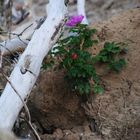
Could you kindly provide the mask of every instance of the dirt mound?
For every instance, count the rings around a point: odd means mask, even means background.
[[[92,26],[97,28],[99,37],[101,42],[99,45],[100,49],[105,41],[110,41],[123,42],[128,44],[128,53],[124,55],[127,62],[127,66],[122,71],[120,74],[113,73],[103,75],[102,78],[105,89],[105,93],[102,95],[91,95],[89,101],[81,106],[80,101],[76,95],[67,91],[68,87],[63,79],[63,72],[56,72],[55,74],[51,72],[42,72],[39,78],[37,88],[32,92],[34,93],[31,98],[30,105],[32,117],[40,124],[44,130],[44,134],[49,132],[46,130],[52,130],[53,135],[46,134],[42,136],[44,140],[47,139],[77,140],[103,139],[108,140],[138,140],[140,137],[140,93],[140,62],[139,64],[140,58],[140,16],[140,9],[138,8],[123,13],[120,15],[116,16],[109,20],[101,23],[98,23]],[[97,52],[94,46],[90,51],[93,53]],[[101,66],[101,72],[105,72],[104,71]],[[95,136],[96,133],[99,136]],[[53,130],[55,131],[53,134]]]
[[[124,13],[119,16],[114,17],[110,20],[106,22],[101,23],[98,25],[94,25],[98,28],[100,39],[104,41],[109,41],[124,42],[128,44],[128,52],[125,57],[127,61],[127,66],[119,75],[114,73],[110,73],[110,76],[107,75],[101,76],[104,81],[105,90],[106,88],[105,94],[101,95],[94,96],[85,108],[88,115],[96,120],[100,131],[102,135],[106,138],[115,138],[115,140],[123,139],[133,139],[138,140],[140,136],[140,126],[139,128],[140,120],[140,93],[139,95],[140,89],[140,76],[139,74],[140,70],[140,66],[139,62],[140,58],[140,37],[140,9],[135,9]]]
[[[76,125],[81,125],[85,119],[84,110],[80,107],[80,103],[77,96],[71,93],[70,94],[68,90],[68,85],[66,85],[64,80],[63,77],[63,73],[62,71],[58,71],[54,73],[52,72],[42,72],[40,77],[38,81],[39,84],[35,94],[32,95],[32,99],[33,103],[31,102],[29,103],[33,104],[35,112],[30,113],[33,114],[35,113],[40,120],[44,128],[51,126],[65,128],[70,128]],[[36,114],[36,109],[40,111],[40,112],[39,114]],[[41,113],[42,114],[40,117],[40,114]]]

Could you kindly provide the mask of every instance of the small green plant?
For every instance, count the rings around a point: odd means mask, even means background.
[[[118,72],[120,72],[123,67],[126,63],[124,59],[122,58],[120,58],[120,54],[125,51],[125,48],[120,48],[120,44],[119,43],[111,42],[112,43],[108,42],[105,42],[104,47],[99,53],[99,54],[96,55],[95,60],[95,61],[105,63],[111,71],[112,70]]]
[[[119,57],[122,50],[119,45],[119,44],[112,42],[111,43],[107,42],[104,44],[104,48],[95,56],[93,56],[90,52],[89,54],[88,48],[92,47],[93,45],[98,43],[98,39],[92,39],[94,34],[96,34],[96,29],[91,29],[86,25],[80,24],[81,21],[79,17],[78,22],[74,19],[67,22],[66,25],[72,27],[68,29],[68,37],[64,37],[63,34],[57,43],[59,45],[53,49],[50,53],[50,58],[47,64],[43,66],[47,68],[53,64],[55,59],[57,63],[59,67],[59,68],[63,69],[65,74],[65,78],[68,83],[71,90],[81,95],[85,95],[89,96],[90,92],[99,93],[103,93],[103,88],[100,83],[100,78],[97,74],[96,70],[95,69],[95,64],[101,62],[101,63],[105,63],[108,68],[117,72],[119,72],[125,64],[125,60]]]

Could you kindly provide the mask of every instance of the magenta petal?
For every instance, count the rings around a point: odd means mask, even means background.
[[[70,18],[66,23],[67,26],[74,26],[78,24],[79,23],[81,23],[84,17],[83,15],[79,15],[77,16],[71,16]]]

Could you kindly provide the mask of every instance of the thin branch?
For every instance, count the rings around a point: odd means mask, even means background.
[[[29,44],[27,43],[20,38],[20,36],[17,36],[20,41],[27,46]]]
[[[2,74],[10,85],[20,99],[23,104],[27,118],[27,122],[32,130],[37,139],[37,140],[41,140],[41,139],[35,128],[33,126],[31,122],[31,116],[28,108],[25,102],[22,98],[21,96],[15,88],[11,81],[9,79],[4,73],[2,69],[1,68],[1,72]]]
[[[40,27],[46,19],[46,17],[41,18],[40,20],[36,21],[33,23],[32,23],[25,28],[24,28],[22,32],[19,33],[7,32],[2,31],[1,33],[6,33],[17,37],[7,41],[3,41],[1,44],[0,42],[0,45],[6,46],[7,49],[1,49],[1,50],[3,53],[3,55],[6,55],[13,51],[15,51],[24,50],[28,44],[31,39],[32,35],[34,34],[35,30],[40,28]],[[24,38],[26,39],[21,39]],[[28,30],[29,29],[31,30]]]
[[[25,31],[32,26],[33,26],[33,23],[30,24],[30,25],[25,28],[22,32],[18,34],[16,33],[10,33],[10,34],[18,36],[22,36]]]

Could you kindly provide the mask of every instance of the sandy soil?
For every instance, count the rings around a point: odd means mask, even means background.
[[[140,69],[139,65],[140,55],[139,57],[140,47],[140,38],[139,40],[140,32],[140,9],[139,8],[130,10],[103,22],[94,24],[90,27],[96,27],[98,30],[98,35],[100,38],[101,43],[99,44],[99,48],[101,48],[104,41],[112,41],[123,42],[128,44],[128,53],[124,55],[128,65],[124,68],[120,74],[112,73],[102,75],[103,84],[105,88],[105,93],[102,95],[92,95],[87,103],[81,104],[81,102],[76,95],[68,92],[65,82],[63,79],[63,73],[59,71],[57,73],[49,72],[42,72],[39,79],[37,89],[33,93],[30,104],[31,112],[33,118],[44,131],[42,137],[45,140],[50,140],[54,139],[63,140],[88,140],[92,139],[99,140],[138,140],[140,136],[140,126],[139,128],[140,120],[140,93],[140,78],[139,73]],[[95,46],[89,51],[95,53]],[[100,69],[101,69],[100,73],[105,73],[101,65]],[[50,132],[51,130],[51,134],[46,134]]]

